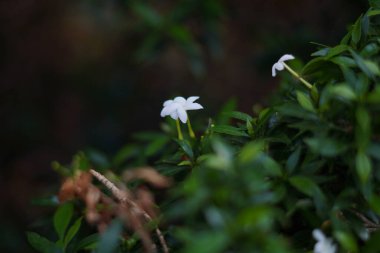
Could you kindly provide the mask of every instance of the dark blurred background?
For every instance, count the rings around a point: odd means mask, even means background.
[[[175,95],[200,95],[200,102],[207,108],[203,114],[210,117],[231,97],[237,98],[238,109],[250,113],[253,104],[264,103],[279,82],[271,76],[271,66],[283,53],[291,53],[306,62],[317,46],[309,42],[318,42],[328,45],[336,44],[359,15],[368,8],[366,0],[156,0],[149,1],[106,0],[2,0],[0,4],[0,150],[0,195],[2,202],[0,209],[0,252],[30,252],[24,238],[24,232],[41,214],[41,208],[31,205],[30,199],[54,193],[57,189],[59,180],[50,167],[52,159],[66,163],[77,150],[92,147],[111,154],[128,141],[133,132],[159,128],[159,115],[163,101]]]

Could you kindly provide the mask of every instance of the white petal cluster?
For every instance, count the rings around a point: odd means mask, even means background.
[[[196,100],[200,98],[197,96],[192,96],[186,99],[182,97],[178,96],[180,97],[177,97],[172,100],[168,100],[163,103],[163,107],[164,107],[161,112],[161,117],[164,117],[169,116],[175,120],[180,119],[182,123],[186,123],[188,118],[187,111],[190,110],[196,110],[203,109],[203,107],[198,103],[194,103],[195,99]]]
[[[313,231],[313,236],[317,241],[317,242],[314,247],[314,253],[335,253],[336,251],[336,245],[334,245],[332,239],[325,236],[321,230],[317,229],[316,229],[314,230]]]
[[[276,71],[282,71],[284,68],[284,62],[286,61],[295,59],[294,55],[286,54],[282,56],[272,67],[272,76],[275,77],[276,75]]]

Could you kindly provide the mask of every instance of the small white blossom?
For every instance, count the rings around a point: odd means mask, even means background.
[[[203,108],[199,103],[195,103],[193,102],[199,98],[198,96],[192,96],[186,99],[182,97],[177,97],[172,100],[168,100],[163,103],[163,107],[164,107],[161,112],[161,117],[165,117],[169,115],[170,115],[170,117],[176,120],[179,118],[181,122],[186,123],[188,118],[187,112],[185,111],[192,110],[196,110],[203,109]]]
[[[282,71],[284,68],[284,62],[286,61],[295,59],[294,55],[286,54],[282,56],[272,67],[272,76],[275,77],[276,75],[276,71]]]
[[[314,247],[314,253],[335,253],[336,251],[336,245],[334,245],[332,239],[325,236],[322,231],[318,229],[314,229],[312,233],[313,233],[313,237],[317,240],[317,242]]]

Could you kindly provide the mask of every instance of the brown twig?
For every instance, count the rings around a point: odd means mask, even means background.
[[[379,230],[380,230],[380,224],[375,223],[367,218],[367,217],[357,211],[352,209],[351,211],[364,223],[364,227],[370,232],[375,232]]]
[[[127,194],[114,185],[113,183],[104,176],[98,172],[92,169],[90,169],[90,173],[95,177],[105,186],[111,191],[112,195],[122,203],[125,203],[132,207],[132,210],[137,213],[142,214],[145,218],[145,219],[149,221],[153,221],[153,218],[144,210],[139,207],[134,201],[129,198],[128,198]],[[164,253],[169,253],[169,249],[167,245],[163,235],[161,231],[157,226],[155,230],[155,231],[160,242]]]

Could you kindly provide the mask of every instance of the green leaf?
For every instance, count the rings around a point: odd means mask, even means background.
[[[248,137],[250,136],[245,132],[238,128],[232,126],[226,125],[218,125],[213,127],[212,126],[212,130],[217,133],[229,135],[233,136]]]
[[[371,135],[371,120],[369,112],[362,106],[359,106],[356,111],[356,115],[355,113],[357,123],[356,130],[355,135],[356,133],[356,140],[358,147],[358,149],[362,151],[366,150],[370,141]]]
[[[311,91],[311,97],[314,102],[317,103],[319,102],[319,92],[317,87],[315,86],[317,85],[313,85]]]
[[[89,250],[94,250],[97,246],[99,239],[99,234],[92,234],[82,239],[75,247],[74,252],[78,252],[80,250],[84,250],[82,249]]]
[[[368,10],[367,16],[369,17],[373,16],[380,15],[380,10],[370,10],[369,12]]]
[[[341,53],[349,50],[350,48],[349,46],[345,45],[339,45],[335,47],[329,49],[327,54],[324,58],[327,60],[337,55],[341,54]]]
[[[267,155],[264,155],[260,157],[259,161],[263,166],[264,168],[266,173],[271,176],[282,176],[282,170],[280,165],[274,159]]]
[[[275,109],[281,114],[288,116],[299,118],[306,120],[318,120],[317,114],[311,113],[302,107],[295,103],[291,103],[289,102],[287,103],[281,104],[280,106],[276,106]]]
[[[305,109],[309,111],[314,112],[316,111],[314,107],[313,103],[309,96],[302,92],[298,91],[296,91],[297,99],[300,105]]]
[[[123,164],[126,161],[134,156],[138,153],[138,148],[136,145],[130,144],[123,147],[123,148],[119,150],[113,158],[112,163],[115,166],[119,166]]]
[[[141,17],[144,22],[149,25],[153,27],[158,27],[160,26],[162,21],[161,17],[158,12],[154,9],[150,7],[150,5],[144,3],[138,2],[133,2],[133,4],[131,4],[131,8],[135,14],[136,13],[139,17]]]
[[[358,248],[357,243],[355,237],[351,234],[347,232],[337,230],[339,231],[335,231],[334,234],[335,238],[339,241],[340,245],[342,245],[345,250],[351,252],[358,252]]]
[[[379,104],[380,102],[380,86],[377,86],[373,91],[368,94],[367,99],[368,102],[374,104]]]
[[[75,222],[69,229],[63,241],[64,246],[67,247],[67,246],[71,241],[77,233],[79,230],[81,225],[82,217],[79,217]]]
[[[182,253],[195,253],[193,252],[202,253],[209,253],[224,252],[229,243],[230,239],[227,234],[221,231],[203,231],[193,234],[191,238],[186,238],[187,243]]]
[[[147,146],[145,150],[145,154],[148,156],[151,156],[158,153],[158,152],[163,150],[164,146],[167,144],[170,139],[165,136],[161,136],[157,138],[152,140]]]
[[[329,157],[333,157],[338,155],[342,153],[347,149],[347,145],[337,140],[327,137],[314,137],[316,138],[311,138],[305,139],[306,144],[311,148],[313,152],[318,153],[323,156]]]
[[[375,194],[371,194],[370,198],[369,199],[370,208],[379,215],[380,213],[380,197]]]
[[[357,97],[355,93],[350,87],[343,83],[344,84],[339,84],[332,86],[329,87],[329,92],[334,96],[341,97],[350,101],[355,100],[356,100]]]
[[[54,215],[53,220],[55,230],[60,240],[62,241],[64,237],[67,228],[69,224],[73,214],[73,205],[70,201],[66,203],[62,204],[57,210]]]
[[[330,61],[340,66],[347,67],[356,67],[356,63],[355,63],[354,59],[351,58],[346,56],[336,56],[338,57],[331,58]]]
[[[362,21],[362,16],[360,16],[357,20],[353,26],[352,35],[352,41],[353,41],[355,45],[360,41],[362,31],[361,27],[362,29],[361,19]]]
[[[231,111],[233,112],[225,112],[226,116],[244,121],[252,121],[252,116],[251,116],[248,114],[241,112],[235,111]]]
[[[120,238],[120,236],[122,232],[123,224],[121,220],[116,219],[109,225],[107,229],[101,236],[96,250],[94,251],[97,253],[112,253],[116,252],[116,250],[119,244]]]
[[[371,235],[368,241],[366,241],[364,247],[360,249],[360,252],[363,253],[367,253],[380,252],[380,232],[379,231],[371,233]],[[380,199],[379,200],[380,202]]]
[[[361,56],[362,54],[362,57],[367,58],[371,57],[379,53],[380,49],[378,45],[379,44],[374,43],[370,43],[364,47],[360,53]]]
[[[320,190],[318,186],[314,181],[307,177],[301,176],[294,176],[289,179],[290,184],[298,190],[306,195],[310,197],[313,197],[320,192]]]
[[[352,50],[350,50],[351,53],[354,58],[355,61],[358,66],[368,77],[373,78],[374,78],[375,75],[379,75],[380,73],[379,67],[378,67],[376,63],[372,62],[373,61],[363,59],[361,56],[354,51]]]
[[[369,3],[372,8],[378,8],[376,9],[380,8],[380,2],[377,0],[369,0]]]
[[[378,160],[380,160],[380,144],[376,144],[372,143],[369,147],[368,150],[368,154],[374,158]]]
[[[215,138],[212,142],[212,146],[214,151],[215,151],[215,155],[210,155],[206,161],[206,163],[210,168],[219,169],[225,169],[223,170],[229,169],[232,167],[233,155],[233,151],[229,145],[228,145],[220,139],[219,138]]]
[[[299,161],[301,152],[301,146],[298,146],[298,147],[289,157],[286,163],[286,168],[289,174],[292,174],[296,167]]]
[[[257,156],[263,152],[265,147],[264,144],[266,143],[259,141],[254,141],[247,144],[241,149],[239,157],[240,162],[245,163],[251,162],[252,161],[257,158]]]
[[[40,235],[36,233],[32,232],[27,232],[27,239],[30,245],[37,251],[43,253],[62,253],[62,252],[55,244],[55,243]]]
[[[363,184],[368,182],[372,169],[372,167],[370,159],[366,154],[362,152],[358,152],[356,156],[356,170],[359,176],[360,180]]]
[[[180,146],[181,148],[188,157],[192,160],[193,160],[194,156],[194,154],[192,148],[190,144],[187,140],[175,140]]]

